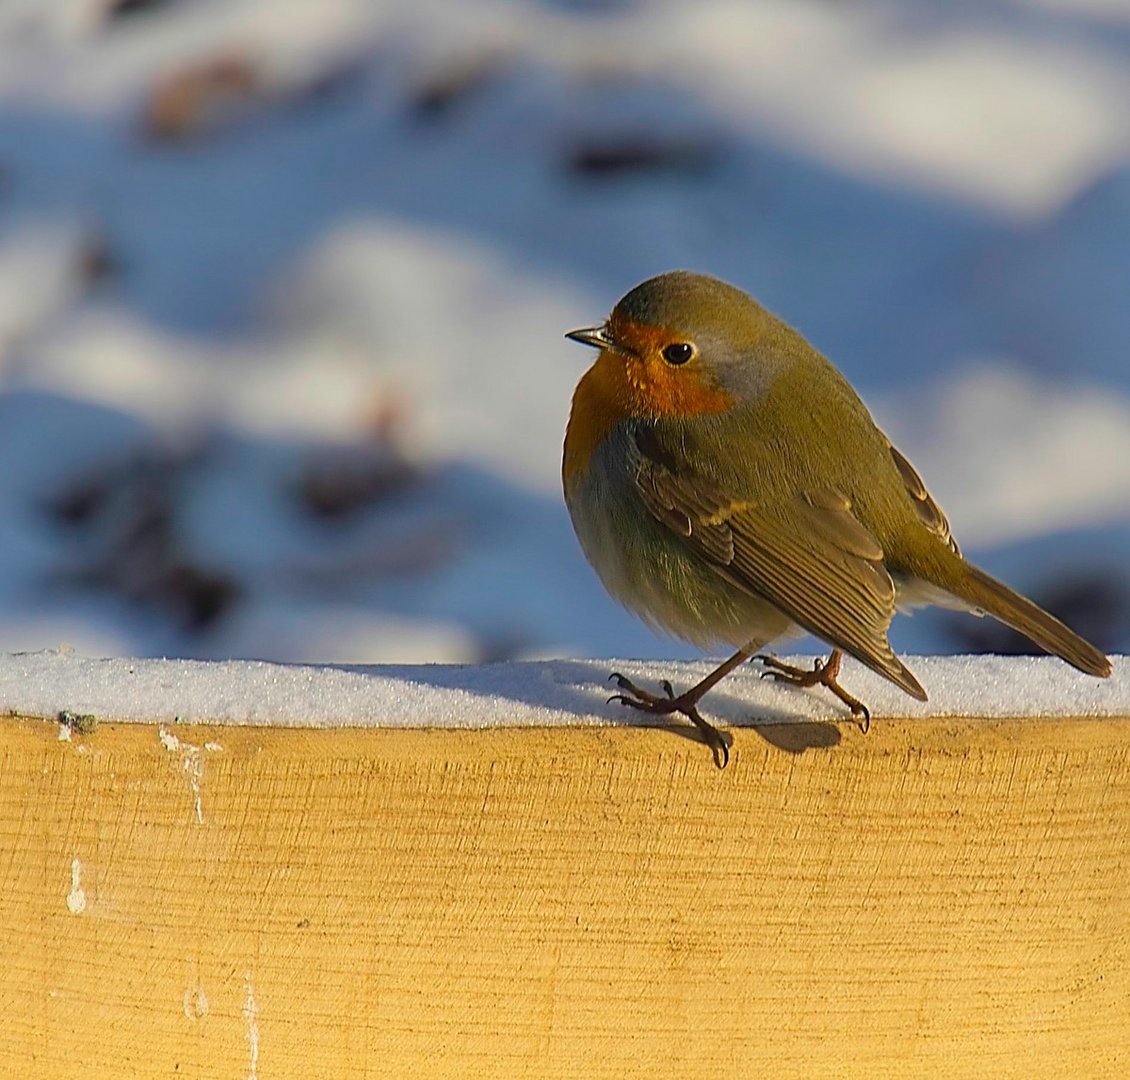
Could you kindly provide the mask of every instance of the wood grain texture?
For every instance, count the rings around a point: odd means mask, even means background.
[[[1130,1076],[1130,720],[880,722],[867,735],[815,725],[739,730],[730,769],[715,771],[704,747],[659,729],[299,730],[111,725],[62,743],[54,723],[0,720],[0,1003],[0,1075],[28,1077],[647,1077]]]

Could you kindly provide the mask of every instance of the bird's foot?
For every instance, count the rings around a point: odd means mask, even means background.
[[[761,678],[768,678],[794,686],[805,688],[821,685],[827,688],[849,708],[853,717],[859,718],[859,726],[863,734],[868,733],[870,722],[870,712],[866,705],[844,690],[837,681],[843,654],[838,650],[833,650],[827,661],[817,658],[811,670],[805,670],[782,662],[771,656],[760,654],[752,658],[761,662],[769,669],[761,673]]]
[[[715,764],[720,769],[725,768],[729,759],[729,745],[726,737],[718,729],[703,718],[696,709],[699,696],[693,690],[677,697],[670,682],[664,679],[661,685],[666,696],[660,696],[641,689],[620,673],[614,673],[609,677],[621,690],[607,699],[609,704],[615,702],[659,717],[677,713],[686,717],[698,728],[712,753]]]

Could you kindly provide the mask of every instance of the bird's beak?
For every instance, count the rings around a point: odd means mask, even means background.
[[[591,347],[602,349],[608,348],[615,349],[616,345],[608,331],[607,324],[602,326],[574,330],[567,333],[566,338]]]

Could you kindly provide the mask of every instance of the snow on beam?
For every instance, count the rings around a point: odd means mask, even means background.
[[[480,727],[640,723],[640,715],[608,703],[610,671],[620,671],[642,685],[668,678],[678,687],[687,687],[711,670],[713,662],[567,660],[479,665],[303,666],[247,661],[208,662],[184,660],[87,659],[59,651],[0,655],[0,713],[53,719],[63,712],[102,721],[238,724],[311,727]],[[871,707],[873,718],[1130,716],[1130,661],[1116,657],[1114,675],[1105,681],[1081,674],[1054,657],[911,657],[905,658],[931,696],[921,704],[851,660],[845,663],[842,684]],[[844,708],[823,690],[800,691],[762,680],[755,662],[731,676],[704,700],[703,712],[725,724],[743,725],[844,719]],[[809,667],[812,658],[793,658],[794,663]]]

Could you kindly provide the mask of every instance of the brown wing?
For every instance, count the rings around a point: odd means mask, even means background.
[[[927,490],[920,476],[908,460],[888,441],[888,448],[908,492],[911,496],[920,518],[925,526],[951,548],[955,554],[961,555],[959,546],[951,533],[948,521],[943,511]]]
[[[654,517],[676,533],[733,584],[765,598],[809,632],[846,651],[920,700],[927,698],[921,686],[892,651],[886,632],[895,611],[895,587],[884,565],[882,547],[852,514],[850,500],[833,490],[807,492],[790,499],[786,505],[769,507],[729,497],[717,484],[680,469],[644,431],[633,443],[632,471],[638,493]]]

